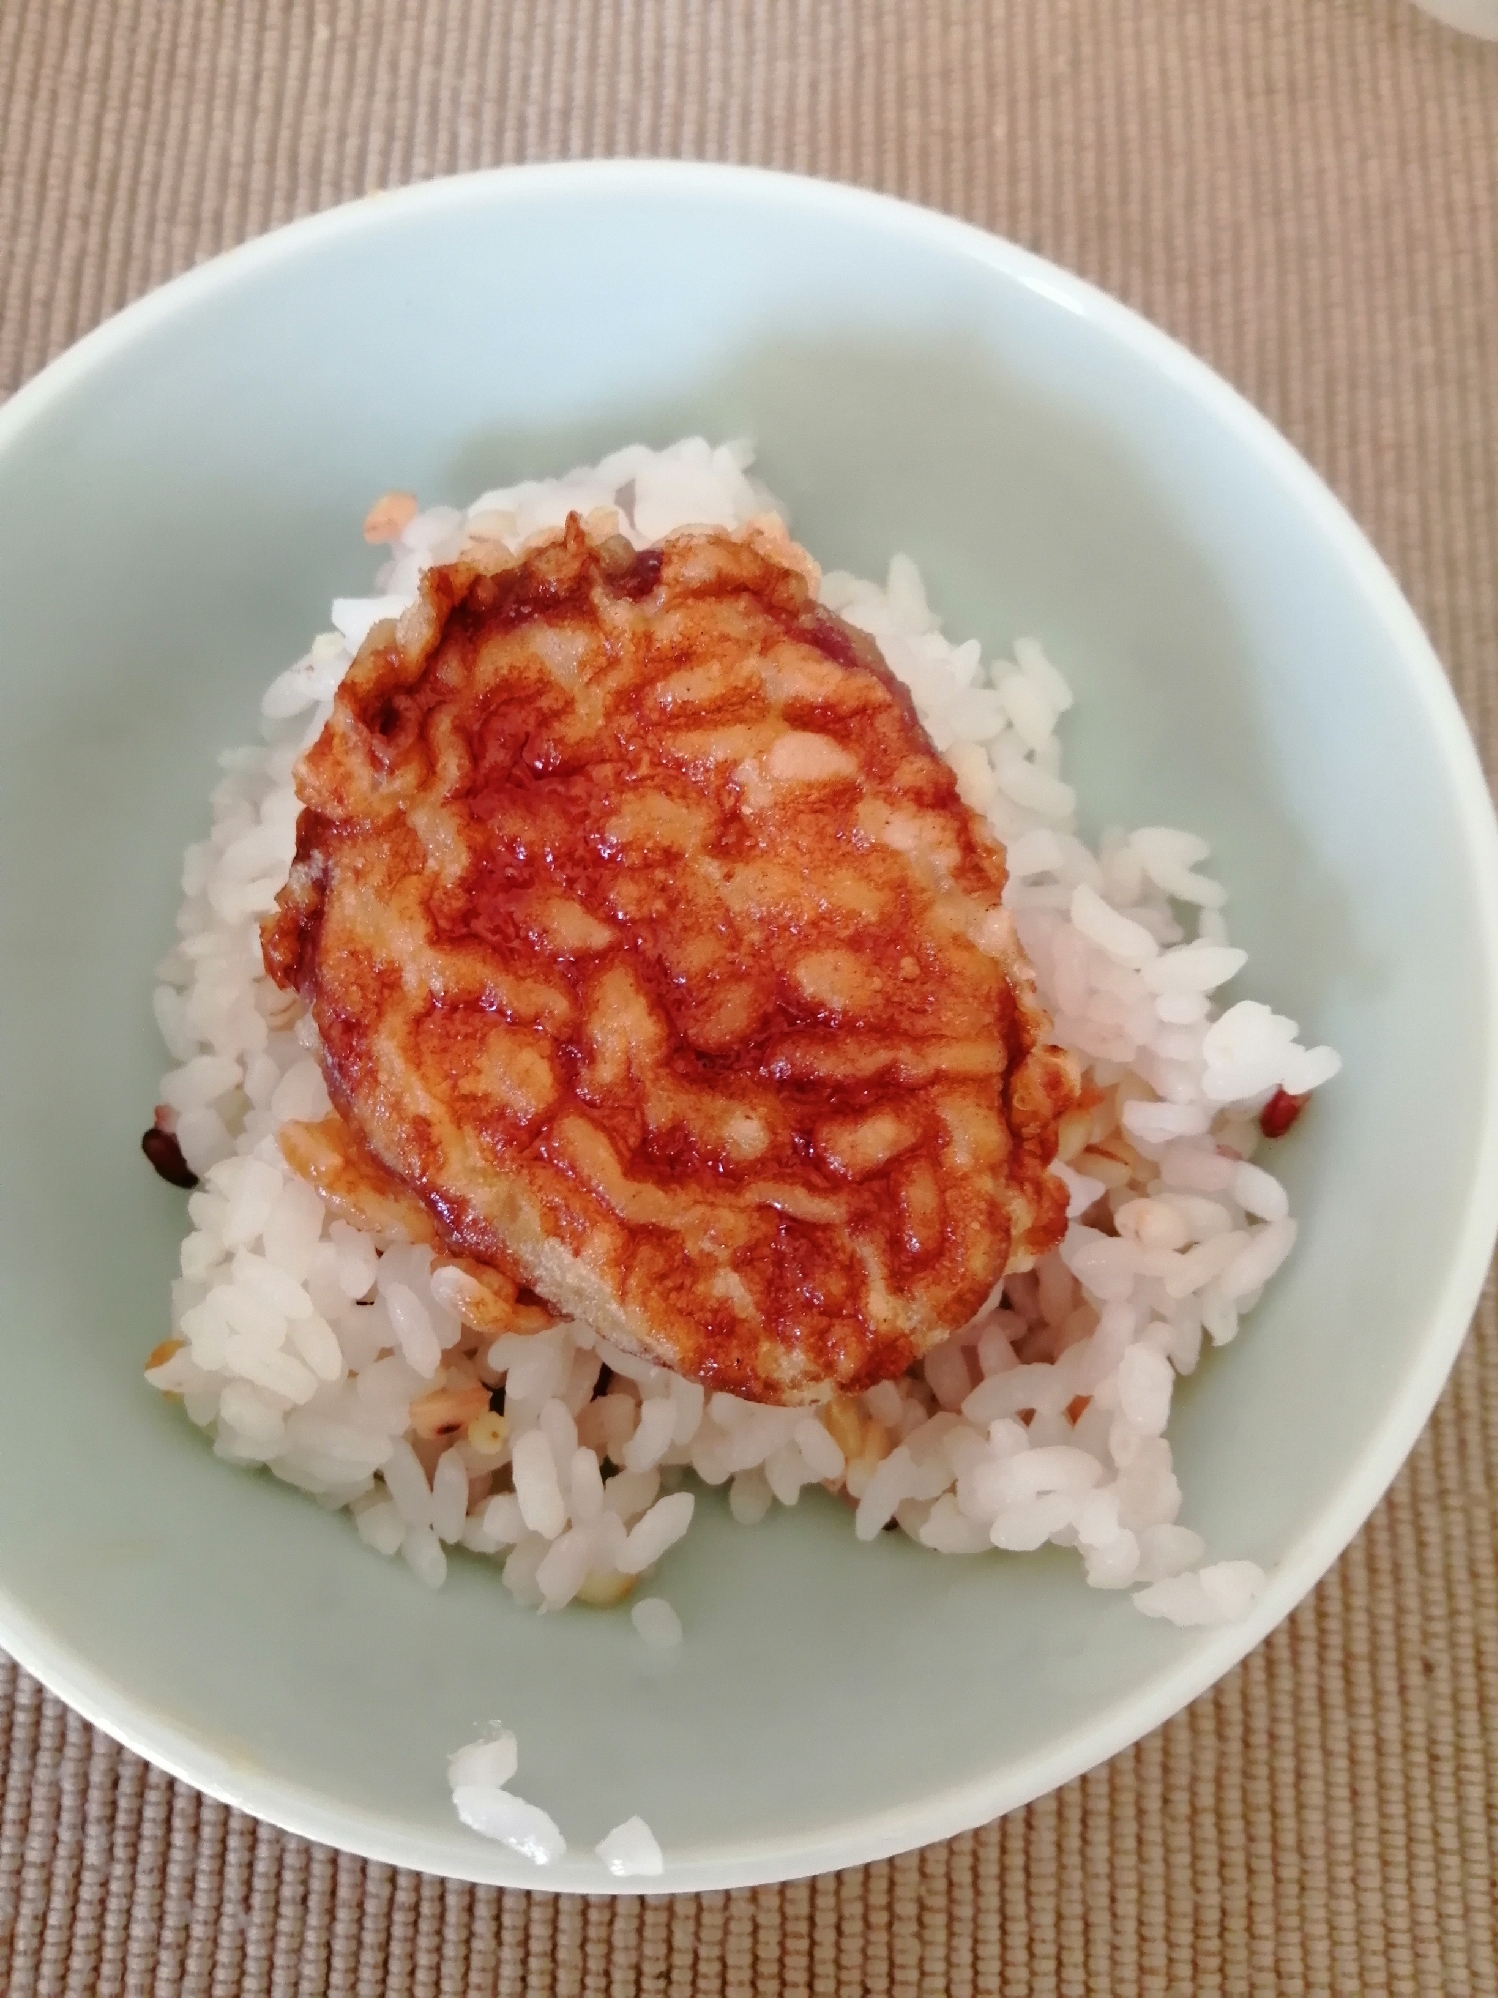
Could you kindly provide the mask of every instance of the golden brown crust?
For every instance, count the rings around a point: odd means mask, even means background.
[[[420,1246],[439,1247],[440,1241],[430,1215],[419,1199],[367,1149],[341,1116],[335,1112],[315,1122],[292,1121],[279,1126],[277,1144],[290,1169],[319,1192],[333,1218],[344,1220],[373,1234],[404,1238]]]
[[[375,1235],[402,1239],[440,1251],[445,1298],[469,1326],[490,1333],[540,1331],[556,1323],[556,1316],[509,1272],[493,1264],[450,1257],[428,1210],[412,1191],[382,1164],[337,1111],[316,1122],[287,1121],[278,1131],[278,1145],[289,1167],[319,1191],[331,1215]]]
[[[892,1376],[973,1314],[1007,1268],[1026,1266],[1060,1237],[1066,1193],[1046,1169],[1076,1084],[1071,1062],[1055,1050],[1005,911],[1003,850],[966,806],[873,643],[816,605],[799,552],[793,567],[766,531],[685,533],[639,555],[621,538],[593,539],[574,515],[563,532],[517,559],[500,549],[426,573],[418,603],[367,639],[297,777],[303,810],[293,874],[263,935],[267,970],[313,1009],[333,1096],[383,1165],[416,1196],[449,1250],[517,1272],[550,1302],[691,1377],[762,1401],[806,1401]]]

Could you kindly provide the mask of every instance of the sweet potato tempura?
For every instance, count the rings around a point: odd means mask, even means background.
[[[1026,1267],[1060,1238],[1066,1193],[1047,1169],[1075,1084],[1070,1060],[1054,1050],[1002,900],[1004,851],[966,805],[872,641],[817,606],[802,553],[769,530],[683,532],[640,554],[621,537],[595,538],[574,515],[562,532],[518,558],[497,546],[426,574],[412,610],[372,631],[345,679],[326,729],[299,764],[298,858],[263,937],[267,970],[311,1007],[333,1098],[361,1141],[423,1204],[450,1253],[495,1267],[621,1343],[707,1385],[767,1402],[811,1401],[895,1375],[971,1316],[1006,1270]]]

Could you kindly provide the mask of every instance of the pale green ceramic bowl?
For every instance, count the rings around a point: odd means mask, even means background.
[[[1355,1531],[1411,1446],[1456,1353],[1489,1255],[1495,1211],[1495,830],[1478,763],[1438,665],[1395,586],[1347,516],[1285,442],[1203,366],[1119,306],[1032,256],[956,223],[847,189],[720,168],[598,164],[502,172],[385,195],[295,226],[175,282],[83,342],[0,411],[0,1021],[4,1028],[0,1261],[0,1642],[89,1717],[172,1772],[287,1828],[382,1859],[481,1880],[606,1890],[593,1841],[638,1810],[666,1848],[668,1889],[719,1888],[865,1860],[984,1821],[1116,1752],[1209,1685],[1292,1608]],[[894,1535],[857,1547],[845,1509],[820,1495],[748,1533],[711,1496],[658,1582],[687,1626],[675,1661],[655,1671],[624,1613],[524,1613],[487,1566],[464,1556],[439,1595],[361,1547],[349,1525],[266,1478],[228,1471],[139,1375],[162,1331],[183,1211],[137,1150],[163,1060],[150,1019],[151,967],[171,936],[180,849],[203,831],[217,748],[254,736],[259,689],[372,571],[358,526],[370,498],[394,484],[436,501],[689,430],[757,438],[763,473],[823,561],[877,574],[896,548],[918,559],[952,631],[1003,649],[1017,632],[1040,633],[1080,694],[1068,749],[1091,819],[1177,822],[1211,834],[1255,991],[1343,1050],[1347,1070],[1279,1154],[1304,1222],[1302,1246],[1241,1339],[1182,1388],[1172,1433],[1192,1522],[1217,1554],[1262,1561],[1270,1586],[1242,1627],[1184,1633],[1082,1586],[1071,1555],[935,1559]],[[560,1819],[573,1854],[548,1874],[463,1830],[450,1810],[443,1759],[497,1716],[519,1731],[522,1792]]]

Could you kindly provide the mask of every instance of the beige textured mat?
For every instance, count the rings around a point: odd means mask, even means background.
[[[493,162],[612,151],[727,156],[861,181],[959,212],[1034,246],[1133,302],[1207,357],[1291,435],[1367,526],[1427,621],[1491,762],[1498,758],[1498,50],[1451,36],[1398,0],[430,0],[0,0],[0,393],[9,390],[108,312],[192,262],[297,214],[376,186]],[[884,1865],[746,1894],[613,1902],[496,1892],[392,1871],[293,1840],[204,1800],[113,1747],[0,1660],[0,1993],[30,1994],[639,1994],[1296,1993],[1498,1994],[1498,1317],[1492,1297],[1413,1461],[1357,1543],[1303,1609],[1220,1687],[1132,1752],[992,1828]]]

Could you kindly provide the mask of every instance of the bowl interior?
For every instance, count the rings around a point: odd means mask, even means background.
[[[0,1640],[114,1732],[189,1779],[307,1834],[435,1871],[524,1884],[607,1888],[592,1842],[638,1810],[667,1849],[669,1888],[734,1884],[860,1860],[974,1823],[1085,1767],[1173,1711],[1283,1615],[1354,1529],[1407,1448],[1452,1357],[1484,1262],[1492,1209],[1493,832],[1474,757],[1412,617],[1336,506],[1268,429],[1162,337],[1043,264],[955,225],[842,190],[726,171],[607,166],[486,176],[374,199],[241,252],[127,314],[0,413],[0,1002],[5,1146],[0,1176]],[[763,474],[821,560],[877,575],[897,548],[915,556],[949,631],[1002,651],[1017,632],[1039,632],[1079,692],[1066,749],[1089,823],[1183,823],[1212,837],[1253,992],[1342,1049],[1348,1069],[1278,1154],[1305,1226],[1299,1250],[1240,1339],[1181,1390],[1172,1429],[1186,1513],[1218,1556],[1250,1556],[1275,1572],[1255,1621],[1230,1632],[1178,1632],[1084,1586],[1071,1556],[938,1560],[891,1536],[858,1550],[844,1509],[820,1495],[749,1533],[712,1497],[657,1579],[688,1631],[670,1663],[653,1663],[622,1612],[532,1616],[466,1555],[436,1596],[301,1496],[226,1467],[140,1381],[142,1357],[163,1332],[183,1208],[137,1151],[163,1062],[150,1017],[151,967],[171,938],[181,847],[204,831],[217,749],[254,738],[259,690],[373,571],[358,525],[372,496],[400,484],[433,501],[691,431],[754,437]],[[444,1756],[498,1717],[520,1734],[520,1790],[560,1819],[573,1852],[545,1877],[451,1817]]]

